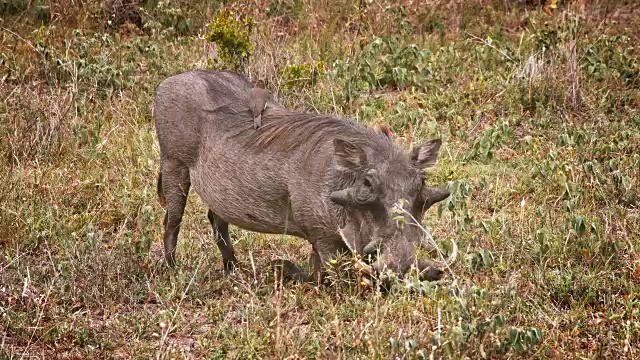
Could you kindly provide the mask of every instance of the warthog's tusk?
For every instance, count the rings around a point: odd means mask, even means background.
[[[368,255],[374,254],[382,240],[379,237],[379,239],[370,241],[363,249],[363,253],[367,255]]]
[[[426,251],[430,252],[434,250],[435,249],[434,245],[425,238],[419,238],[418,243],[417,241],[417,246],[421,248]]]
[[[441,260],[419,260],[419,263],[422,262],[419,267],[421,274],[427,274],[435,269],[444,273],[454,263],[457,257],[458,250],[456,242],[451,238],[452,248],[451,253],[447,259]]]
[[[456,242],[452,239],[450,240],[452,244],[452,251],[450,255],[447,259],[443,265],[444,268],[448,267],[454,263],[457,257],[458,250]]]

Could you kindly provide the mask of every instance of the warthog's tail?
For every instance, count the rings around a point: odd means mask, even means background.
[[[157,192],[160,203],[163,208],[166,207],[166,200],[162,187],[162,174],[160,171],[158,175],[157,186]]]

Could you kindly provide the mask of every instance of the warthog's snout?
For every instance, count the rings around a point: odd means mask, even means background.
[[[390,257],[386,260],[384,256],[376,260],[369,266],[369,273],[374,274],[378,276],[385,273],[385,271],[391,271],[397,275],[402,276],[408,272],[412,265],[416,265],[421,281],[435,281],[441,279],[449,265],[453,263],[457,256],[457,244],[452,240],[452,251],[449,257],[444,261],[433,261],[420,259],[416,261],[413,256],[409,256],[401,258],[396,258]],[[367,249],[369,253],[365,255],[372,256],[371,249]]]
[[[424,280],[433,281],[440,279],[444,273],[444,269],[437,264],[430,261],[424,260],[418,260],[418,269],[420,273],[420,280]]]
[[[440,279],[444,273],[444,269],[433,262],[422,260],[417,261],[417,266],[420,276],[420,280],[435,281]],[[371,266],[373,272],[377,275],[383,274],[385,270],[390,270],[399,275],[403,275],[406,274],[410,267],[405,265],[401,267],[398,266],[388,265],[382,261],[379,260],[374,262]]]

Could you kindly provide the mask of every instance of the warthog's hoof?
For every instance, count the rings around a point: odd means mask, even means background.
[[[237,261],[231,260],[224,260],[223,258],[223,265],[224,273],[226,274],[230,274],[234,272],[238,269],[239,265],[238,267]]]

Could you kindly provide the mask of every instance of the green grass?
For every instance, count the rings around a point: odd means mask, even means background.
[[[388,123],[403,146],[438,136],[444,139],[438,164],[432,171],[429,184],[451,186],[452,196],[423,219],[444,249],[453,238],[461,251],[451,273],[438,283],[396,284],[389,294],[371,293],[344,279],[333,287],[277,283],[268,262],[283,257],[304,264],[311,249],[304,239],[247,232],[231,227],[242,270],[225,277],[203,203],[192,194],[183,220],[176,269],[169,270],[162,264],[162,210],[156,198],[155,184],[159,160],[151,109],[156,86],[169,75],[212,64],[210,45],[200,36],[220,6],[176,1],[158,6],[151,1],[141,2],[145,31],[128,26],[109,33],[98,3],[90,0],[76,11],[53,8],[54,18],[46,25],[25,2],[16,1],[0,21],[0,272],[0,358],[68,356],[82,358],[339,358],[637,358],[640,353],[640,240],[640,106],[639,17],[631,2],[581,8],[581,2],[562,2],[548,14],[537,2],[465,1],[445,7],[437,2],[418,2],[403,9],[386,0],[380,4],[342,0],[329,2],[271,1],[269,12],[232,3],[234,10],[254,17],[253,51],[244,69],[249,77],[265,77],[281,103],[295,109],[336,114],[371,124]]]

